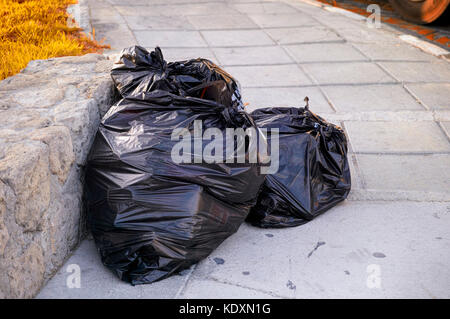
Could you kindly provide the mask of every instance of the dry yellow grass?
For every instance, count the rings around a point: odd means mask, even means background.
[[[75,55],[80,55],[91,52],[97,52],[108,46],[91,40],[80,32],[79,28],[71,28],[67,26],[67,16],[66,9],[68,5],[76,3],[76,0],[0,0],[0,80],[17,73],[26,66],[29,61],[37,59],[46,59],[52,57]]]

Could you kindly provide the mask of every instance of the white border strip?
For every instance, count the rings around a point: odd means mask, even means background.
[[[420,49],[426,52],[436,56],[440,56],[450,54],[450,52],[438,46],[423,40],[411,35],[403,34],[405,35],[400,35],[399,38],[405,42],[419,48]]]

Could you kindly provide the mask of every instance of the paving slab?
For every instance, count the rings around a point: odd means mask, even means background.
[[[256,47],[234,48],[213,48],[212,50],[224,66],[233,65],[251,65],[274,64],[285,64],[289,63],[292,64],[293,60],[289,57],[281,47],[277,46],[273,46],[269,47]]]
[[[450,110],[450,83],[435,83],[415,84],[407,84],[406,87],[422,102],[431,110]]]
[[[210,48],[179,48],[161,47],[162,52],[165,59],[170,62],[175,61],[179,61],[191,59],[202,58],[208,59],[212,61],[217,64],[221,64],[216,58],[216,57]],[[154,50],[154,47],[147,47],[148,51]]]
[[[274,43],[267,34],[260,30],[222,30],[218,31],[200,31],[210,46],[215,47],[247,46],[264,45],[274,45]]]
[[[232,4],[231,6],[240,12],[245,13],[258,13],[262,14],[279,13],[296,13],[297,11],[292,7],[287,4],[280,2],[273,2],[261,3],[256,2],[252,3],[244,3]]]
[[[120,5],[114,7],[124,16],[177,16],[202,15],[216,14],[219,12],[222,14],[235,14],[240,12],[232,8],[225,3],[220,3],[216,2],[214,3],[171,4],[165,5],[154,5],[132,6],[124,6]]]
[[[298,63],[313,62],[326,62],[349,61],[368,61],[368,59],[362,54],[349,45],[344,43],[318,43],[314,44],[308,44],[292,45],[286,46],[287,50],[292,54],[294,58]]]
[[[107,23],[96,23],[94,29],[95,27],[96,36],[99,40],[108,39],[112,39],[107,41],[107,44],[110,45],[111,49],[109,53],[115,52],[119,53],[122,49],[136,44],[136,41],[133,35],[129,30],[122,28],[119,30],[110,30],[111,24]]]
[[[320,19],[321,23],[322,23],[337,33],[343,38],[349,42],[354,43],[399,43],[399,39],[391,32],[386,31],[383,26],[379,29],[369,28],[365,22],[359,21],[352,21],[346,17],[342,17],[338,18],[334,17],[332,18],[328,17],[326,18]]]
[[[309,223],[298,227],[286,229],[260,229],[244,224],[235,235],[227,240],[205,260],[198,265],[188,283],[188,288],[191,281],[208,279],[249,288],[287,298],[448,298],[450,294],[448,287],[450,283],[450,270],[447,266],[450,261],[448,229],[450,225],[450,216],[447,203],[390,202],[362,202],[346,201]],[[214,262],[214,258],[222,258],[225,262],[219,265]]]
[[[358,164],[364,180],[366,189],[380,189],[398,191],[414,191],[447,193],[448,200],[450,200],[450,194],[448,194],[450,187],[450,154],[411,155],[374,155],[356,154]]]
[[[345,121],[345,127],[354,151],[357,152],[392,153],[437,152],[450,152],[450,143],[442,131],[436,123],[431,121],[413,122],[401,121],[391,122]]]
[[[103,7],[95,8],[95,12],[91,14],[91,20],[97,20],[113,22],[115,23],[117,27],[121,26],[124,21],[121,16],[119,12],[112,7],[110,6],[106,6],[106,5]],[[116,20],[117,17],[120,20]]]
[[[335,107],[339,112],[366,112],[389,111],[415,110],[422,111],[426,109],[419,103],[399,84],[389,84],[385,85],[363,85],[353,86],[349,85],[343,86],[325,86],[323,89]]]
[[[92,9],[96,10],[100,8],[111,8],[112,5],[118,3],[114,3],[119,0],[85,0],[88,4],[89,8]],[[146,1],[144,0],[135,0],[138,1]],[[129,0],[123,0],[126,1],[131,1]],[[124,3],[123,1],[122,3]]]
[[[316,79],[319,84],[363,84],[374,83],[378,84],[383,83],[392,83],[396,81],[377,65],[373,63],[355,62],[348,62],[344,63],[318,63],[304,64],[303,67],[309,75]]]
[[[450,82],[450,68],[448,62],[442,61],[436,61],[432,63],[422,62],[380,62],[380,64],[388,70],[394,77],[400,81],[407,82]]]
[[[120,14],[110,6],[103,2],[98,3],[90,0],[88,5],[92,6],[94,2],[96,6],[102,4],[102,7],[95,7],[95,9],[91,11],[91,25],[94,30],[95,28],[95,35],[97,40],[102,40],[111,46],[111,51],[117,52],[126,47],[136,44],[136,40],[132,32],[126,24],[126,22]]]
[[[198,31],[135,31],[134,33],[139,44],[143,46],[150,47],[160,46],[165,47],[207,47],[207,43],[203,39],[201,35]]]
[[[258,27],[248,16],[241,14],[223,15],[225,14],[216,14],[212,15],[190,16],[186,17],[193,26],[200,30],[210,30],[217,29],[221,30],[232,29],[244,29],[249,28],[258,29]]]
[[[306,7],[298,8],[296,3],[292,3],[291,1],[290,5],[297,8],[301,12],[312,16],[320,22],[320,24],[324,25],[331,28],[339,28],[337,29],[346,28],[350,28],[354,26],[360,26],[360,21],[355,21],[355,19],[349,19],[349,17],[344,16],[340,14],[336,14],[335,12],[331,12],[323,8],[319,10],[310,6]]]
[[[303,107],[305,103],[304,98],[308,95],[310,108],[314,112],[319,114],[324,113],[330,113],[334,112],[319,89],[314,87],[302,88],[295,87],[289,88],[272,88],[244,88],[242,92],[244,102],[248,102],[250,104],[245,108],[249,113],[258,108],[269,107]]]
[[[247,87],[265,87],[270,86],[275,87],[306,85],[312,84],[305,74],[295,65],[265,65],[263,66],[239,66],[227,67],[226,70],[231,74],[238,79],[242,86]]]
[[[319,26],[316,20],[307,15],[299,13],[291,13],[287,14],[249,14],[250,19],[251,19],[257,24],[261,27],[266,28],[289,27],[310,26],[314,25]]]
[[[277,43],[282,44],[312,43],[319,42],[317,43],[330,42],[341,42],[345,41],[334,32],[328,29],[315,26],[316,27],[312,27],[307,26],[303,27],[278,28],[270,29],[265,30]]]
[[[379,42],[375,43],[353,43],[353,45],[361,51],[368,57],[374,60],[387,60],[410,61],[416,61],[427,62],[432,61],[436,59],[435,57],[420,50],[410,45],[406,45],[401,43],[390,43]],[[385,53],[389,52],[389,54]]]
[[[174,17],[162,16],[155,16],[150,18],[146,16],[125,16],[124,18],[131,30],[195,30],[195,26],[189,22],[187,17],[181,16]]]

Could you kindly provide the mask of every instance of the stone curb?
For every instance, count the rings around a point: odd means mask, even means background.
[[[83,181],[83,166],[101,118],[112,103],[113,87],[109,74],[113,62],[101,54],[88,54],[83,56],[55,58],[44,60],[34,60],[21,72],[0,82],[0,298],[29,298],[34,296],[42,286],[58,269],[76,247],[86,232],[82,201]]]

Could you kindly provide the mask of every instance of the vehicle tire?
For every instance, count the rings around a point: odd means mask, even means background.
[[[450,0],[389,0],[395,11],[399,13],[402,17],[409,21],[420,24],[425,24],[433,22],[443,14],[449,6]]]

